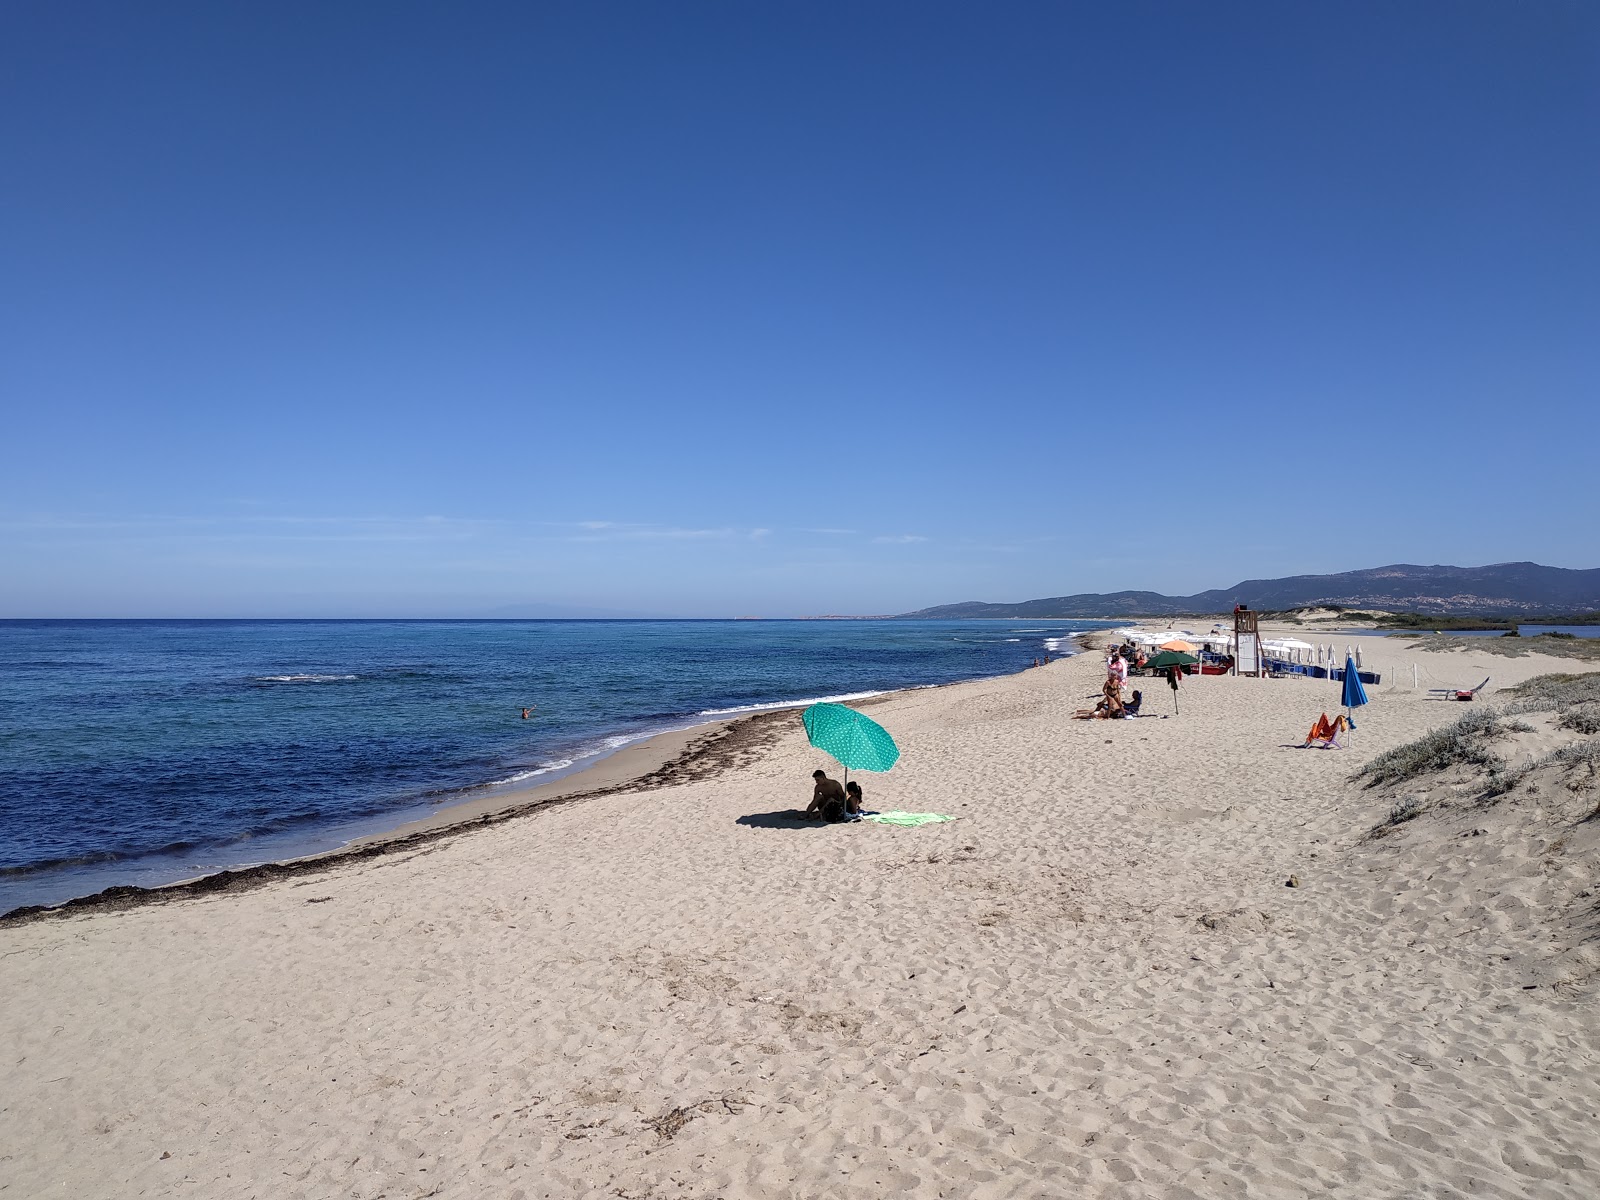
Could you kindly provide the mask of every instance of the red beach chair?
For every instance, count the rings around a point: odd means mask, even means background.
[[[1463,690],[1447,688],[1429,689],[1429,699],[1461,701],[1468,702],[1475,700],[1476,696],[1489,684],[1491,678],[1486,678],[1483,682],[1471,689]]]

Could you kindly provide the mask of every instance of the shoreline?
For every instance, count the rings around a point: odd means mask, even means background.
[[[210,895],[238,893],[282,879],[302,876],[432,845],[455,836],[580,801],[630,791],[650,791],[680,783],[706,781],[749,759],[778,736],[782,717],[801,712],[807,702],[773,702],[777,706],[671,729],[625,744],[583,766],[532,786],[484,784],[467,790],[483,794],[440,804],[432,813],[354,838],[329,849],[223,869],[156,885],[117,884],[53,904],[22,905],[0,913],[0,928],[62,916],[133,909]],[[853,706],[869,706],[905,694],[1009,677],[1005,674],[876,692],[850,701]],[[1074,638],[1079,647],[1068,658],[1088,648],[1084,640],[1098,630]]]
[[[903,749],[894,771],[866,781],[868,807],[953,817],[916,828],[799,821],[794,811],[819,760],[795,714],[776,709],[652,748],[670,761],[611,790],[596,774],[526,797],[539,821],[480,812],[493,834],[456,838],[469,824],[204,886],[227,902],[66,909],[88,919],[10,921],[0,951],[11,1078],[0,1152],[21,1192],[91,1196],[319,1194],[794,1196],[1089,1194],[1124,1200],[1151,1195],[1593,1193],[1600,1166],[1576,1153],[1595,1105],[1595,867],[1600,859],[1594,788],[1571,794],[1556,748],[1595,744],[1542,711],[1522,715],[1490,747],[1513,772],[1532,755],[1551,764],[1509,793],[1486,795],[1487,774],[1441,769],[1371,787],[1361,768],[1471,714],[1503,713],[1528,678],[1572,668],[1568,659],[1429,652],[1374,638],[1369,652],[1386,677],[1344,750],[1303,749],[1306,727],[1340,692],[1326,683],[1217,676],[1185,682],[1181,700],[1133,721],[1071,721],[1104,672],[1092,653],[997,677],[883,695],[865,705]],[[1498,690],[1481,706],[1431,703],[1431,687],[1479,681],[1492,668]],[[611,763],[617,780],[654,765]]]
[[[429,845],[449,837],[570,803],[631,790],[649,791],[676,783],[711,778],[727,767],[718,754],[743,745],[752,735],[743,728],[803,708],[807,702],[773,701],[773,707],[753,706],[754,711],[712,718],[649,735],[533,785],[484,783],[460,789],[460,799],[444,800],[425,816],[415,816],[324,849],[209,871],[157,884],[114,884],[51,904],[25,904],[0,912],[0,927],[62,915],[97,911],[118,911],[205,895],[237,892],[283,878],[294,877]],[[848,699],[853,706],[873,705],[913,691],[933,691],[1027,673],[1026,666],[1019,671],[880,691]],[[1053,661],[1103,649],[1110,628],[1082,631],[1070,639],[1073,649]],[[1427,636],[1410,630],[1332,629],[1318,632],[1341,635]],[[1129,618],[1127,628],[1159,624],[1166,618]],[[708,772],[702,759],[721,764]],[[999,622],[1024,618],[988,618]]]
[[[126,895],[190,884],[200,878],[345,852],[499,809],[597,786],[614,779],[613,759],[643,773],[655,769],[701,732],[733,718],[826,700],[852,704],[876,693],[1003,675],[1030,665],[1018,652],[1058,654],[1078,648],[1079,623],[1044,630],[1067,644],[1010,646],[1019,637],[992,632],[1011,623],[975,622],[979,633],[957,628],[910,636],[915,653],[902,665],[893,655],[839,672],[778,664],[760,670],[741,686],[729,686],[715,668],[613,705],[599,692],[534,736],[453,726],[435,754],[424,739],[409,747],[403,739],[429,715],[412,700],[399,705],[399,751],[389,754],[383,723],[339,716],[338,709],[375,693],[278,692],[258,701],[253,684],[288,671],[252,642],[249,654],[225,648],[221,679],[231,687],[242,679],[246,725],[237,735],[197,740],[192,753],[174,719],[207,717],[200,704],[148,719],[118,741],[108,736],[80,737],[45,720],[23,767],[46,772],[38,800],[8,843],[8,869],[0,879],[0,919],[18,911],[59,908],[113,890]],[[180,771],[174,794],[154,806],[141,766],[78,784],[60,763],[114,761],[122,742],[141,736]],[[309,731],[311,759],[257,785],[241,738],[256,737],[268,750],[297,736],[300,710],[322,725]],[[341,671],[361,671],[362,686],[391,687],[382,656],[369,663],[342,641],[329,649]],[[345,740],[358,761],[324,761],[326,735]],[[877,655],[881,637],[862,642]]]
[[[306,875],[429,845],[465,833],[582,800],[633,790],[647,791],[677,783],[709,779],[722,771],[787,709],[773,709],[667,731],[628,744],[582,768],[536,786],[493,789],[491,794],[442,805],[428,816],[408,820],[385,830],[360,836],[332,849],[208,873],[155,886],[115,885],[52,905],[23,905],[0,914],[0,927],[86,912],[120,911],[208,895],[240,892],[281,879]]]

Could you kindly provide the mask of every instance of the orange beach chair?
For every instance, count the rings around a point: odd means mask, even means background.
[[[1348,728],[1347,720],[1342,714],[1331,720],[1323,713],[1307,735],[1304,746],[1318,748],[1343,748],[1337,740],[1338,734]]]

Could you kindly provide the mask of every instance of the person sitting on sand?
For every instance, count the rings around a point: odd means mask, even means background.
[[[832,822],[842,820],[845,813],[847,796],[844,788],[839,782],[828,777],[824,771],[819,769],[812,774],[815,782],[813,798],[804,815],[806,819],[820,819]]]
[[[1124,715],[1125,706],[1121,698],[1120,686],[1114,678],[1108,678],[1103,688],[1103,696],[1094,709],[1077,710],[1073,715],[1074,719],[1104,719],[1119,718]]]
[[[1119,705],[1114,708],[1111,701],[1102,698],[1093,709],[1081,709],[1074,712],[1073,719],[1085,720],[1090,719],[1106,719],[1119,718],[1126,715],[1125,708]]]
[[[846,816],[858,816],[862,811],[862,788],[856,781],[851,781],[845,784],[846,802]]]
[[[1139,711],[1142,705],[1142,691],[1135,689],[1130,700],[1124,705],[1122,715],[1129,718],[1140,716]]]

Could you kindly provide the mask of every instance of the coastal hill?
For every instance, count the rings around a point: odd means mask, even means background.
[[[1328,605],[1453,615],[1494,616],[1571,613],[1600,609],[1600,569],[1574,570],[1521,561],[1477,567],[1394,565],[1332,574],[1244,580],[1230,588],[1216,589],[1189,596],[1170,596],[1148,591],[1080,594],[1009,603],[967,602],[943,605],[901,615],[910,618],[944,619],[977,617],[1020,618],[1153,616],[1224,612],[1241,603],[1258,610],[1277,610]]]

